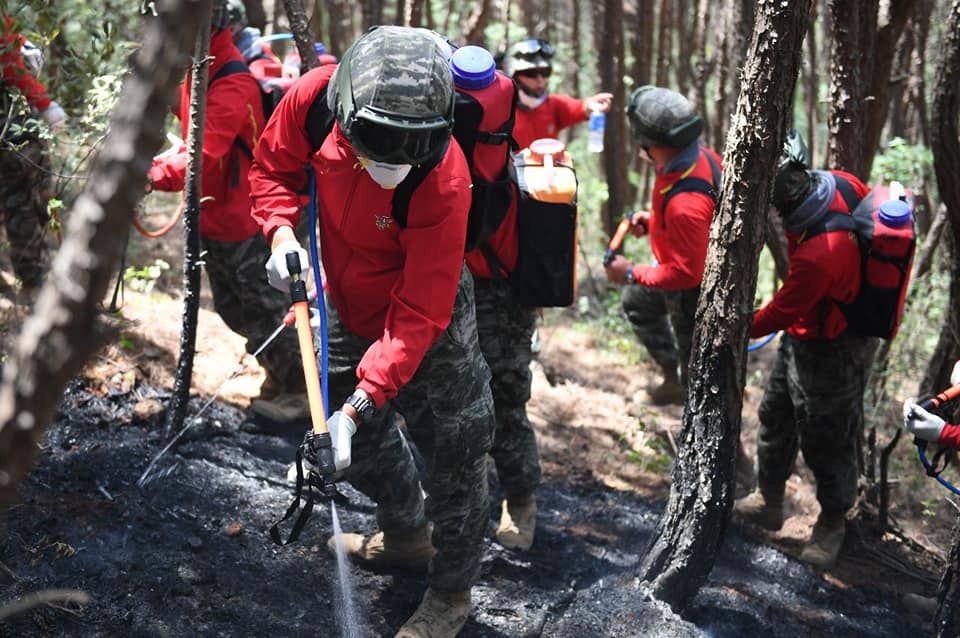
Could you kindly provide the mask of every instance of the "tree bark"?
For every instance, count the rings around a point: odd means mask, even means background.
[[[103,149],[98,155],[86,187],[68,216],[66,238],[55,258],[32,315],[27,319],[4,367],[0,391],[0,505],[16,500],[16,488],[28,469],[42,435],[59,402],[63,388],[102,342],[96,335],[103,331],[96,308],[112,279],[125,242],[135,207],[142,197],[145,178],[153,156],[164,142],[163,127],[169,95],[176,90],[188,58],[185,53],[196,36],[200,16],[210,16],[210,0],[172,0],[163,4],[158,16],[147,21],[142,46],[131,59],[131,72],[124,83]]]
[[[623,0],[604,0],[603,36],[598,51],[599,59],[610,61],[599,66],[602,89],[613,92],[612,107],[606,115],[604,150],[602,154],[603,166],[607,182],[608,198],[603,222],[606,234],[611,234],[628,207],[627,190],[628,183],[627,168],[629,164],[627,149],[629,137],[624,106],[626,99],[624,84],[621,80],[626,72],[623,32]]]
[[[474,9],[461,24],[461,32],[463,36],[463,41],[482,46],[485,46],[486,39],[484,33],[486,27],[489,21],[493,7],[492,0],[481,0]]]
[[[266,13],[264,9],[264,5],[263,0],[243,0],[248,25],[255,27],[263,31],[266,25]]]
[[[830,5],[832,31],[831,46],[830,110],[828,117],[829,135],[827,157],[827,167],[843,170],[865,179],[863,172],[863,134],[865,122],[865,79],[863,75],[863,46],[869,36],[863,31],[867,27],[863,9],[866,0],[831,0]]]
[[[772,187],[773,169],[786,135],[801,55],[801,47],[811,0],[789,0],[758,3],[756,28],[743,72],[743,84],[724,157],[724,174],[721,207],[713,220],[690,362],[690,388],[683,416],[679,452],[674,466],[672,487],[666,509],[641,564],[639,576],[648,583],[650,593],[678,610],[684,608],[706,580],[720,550],[733,502],[735,469],[746,367],[746,352],[766,212]]]
[[[953,638],[960,635],[960,609],[957,604],[960,599],[960,539],[960,517],[959,515],[953,529],[953,543],[947,559],[947,566],[939,583],[937,599],[938,606],[935,614],[934,623],[937,638]]]
[[[814,0],[808,19],[808,25],[805,40],[807,54],[807,64],[803,65],[806,89],[804,93],[804,100],[807,119],[807,127],[806,140],[809,153],[814,166],[818,166],[816,162],[817,140],[817,125],[820,119],[819,114],[819,99],[820,77],[818,65],[817,26],[817,2]]]
[[[173,388],[166,415],[166,427],[171,430],[178,430],[182,427],[189,402],[202,281],[201,277],[199,221],[202,187],[201,182],[206,100],[209,72],[210,17],[201,25],[195,46],[191,78],[191,95],[187,143],[188,152],[184,195],[185,209],[183,218],[185,238],[184,247],[184,302],[178,361]]]
[[[301,60],[301,64],[308,70],[319,66],[319,59],[314,46],[314,37],[310,34],[307,17],[302,0],[283,0],[285,10]]]

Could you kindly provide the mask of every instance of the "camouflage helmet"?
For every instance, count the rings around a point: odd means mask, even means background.
[[[425,29],[394,26],[375,27],[359,38],[345,53],[329,84],[328,103],[343,132],[358,153],[375,161],[399,164],[420,164],[442,152],[448,144],[452,129],[455,90],[449,64],[450,51],[441,47],[439,37]]]
[[[227,5],[228,23],[232,25],[240,25],[234,28],[237,30],[241,29],[247,25],[246,11],[244,3],[240,0],[227,0]]]
[[[773,189],[773,204],[783,216],[789,216],[804,200],[816,185],[816,175],[810,170],[811,162],[809,152],[800,135],[795,129],[791,129],[787,134],[782,152],[778,160]]]
[[[227,26],[229,19],[229,15],[228,0],[213,0],[212,6],[211,27],[213,31],[218,31],[223,30]]]
[[[687,99],[677,92],[664,88],[647,85],[637,88],[632,94],[628,104],[627,113],[635,139],[639,145],[648,147],[661,146],[676,148],[683,148],[694,142],[703,131],[704,122]]]
[[[555,52],[554,48],[548,41],[541,39],[527,39],[518,42],[513,45],[504,53],[502,67],[505,74],[512,78],[519,72],[535,69],[552,69],[552,61]]]

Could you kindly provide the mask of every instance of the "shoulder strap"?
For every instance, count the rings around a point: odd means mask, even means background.
[[[437,166],[445,153],[446,149],[435,159],[416,166],[410,172],[394,191],[391,208],[391,215],[402,230],[407,227],[409,203],[413,193],[426,178],[429,173]]]
[[[850,212],[853,212],[861,200],[857,195],[852,185],[844,178],[838,175],[834,175],[837,189],[840,193]]]
[[[209,81],[208,86],[212,84],[217,80],[229,75],[245,72],[249,72],[249,66],[242,60],[232,60],[225,63]]]
[[[818,235],[829,232],[838,231],[851,231],[856,232],[857,226],[853,216],[850,214],[838,211],[828,211],[823,218],[805,230],[799,242],[802,243]]]
[[[311,154],[319,150],[326,138],[332,131],[335,119],[334,113],[329,109],[326,95],[329,84],[318,93],[308,110],[305,125],[307,137],[310,143]]]
[[[676,195],[683,193],[701,193],[709,196],[716,204],[719,198],[722,175],[720,168],[710,154],[701,150],[702,155],[707,159],[711,169],[713,182],[712,184],[700,177],[686,177],[679,180],[665,193],[662,205],[662,216],[663,222],[662,227],[666,228],[666,212],[669,201]]]

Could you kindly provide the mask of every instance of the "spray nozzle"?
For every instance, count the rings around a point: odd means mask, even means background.
[[[311,431],[307,433],[301,446],[303,458],[312,465],[308,482],[322,492],[327,493],[334,483],[334,476],[336,472],[332,442],[329,432],[316,433]]]

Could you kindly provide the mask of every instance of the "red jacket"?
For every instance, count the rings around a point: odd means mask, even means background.
[[[937,444],[941,446],[947,446],[955,448],[960,448],[960,425],[946,423],[941,432]]]
[[[212,198],[201,203],[200,236],[221,241],[239,241],[250,239],[260,228],[250,215],[250,187],[247,177],[251,162],[235,142],[239,138],[250,150],[256,146],[264,121],[259,85],[250,73],[240,72],[226,75],[213,81],[215,75],[226,62],[243,59],[232,40],[231,32],[226,29],[214,34],[210,44],[210,53],[214,58],[209,73],[210,82],[207,97],[203,145],[202,198]],[[156,190],[164,191],[182,191],[185,184],[187,149],[183,145],[176,154],[155,160],[148,174]],[[177,116],[181,118],[183,138],[188,137],[191,72],[184,82],[180,87],[180,104]]]
[[[751,330],[751,338],[760,337],[785,328],[790,335],[801,340],[834,339],[847,329],[847,322],[836,302],[850,303],[859,291],[861,254],[855,235],[849,232],[834,231],[817,235],[804,241],[802,234],[786,233],[788,241],[789,271],[786,279],[771,301],[755,314]],[[845,178],[854,189],[858,197],[863,198],[870,189],[850,173],[830,171],[835,175]],[[850,213],[838,189],[828,210]]]
[[[654,183],[648,231],[656,265],[636,265],[632,270],[637,283],[650,287],[671,290],[691,289],[699,286],[702,279],[709,237],[709,229],[716,205],[711,197],[702,193],[684,192],[674,196],[667,202],[667,211],[663,211],[664,197],[677,182],[686,177],[697,177],[713,183],[713,172],[705,154],[710,154],[719,168],[722,162],[716,153],[701,145],[696,162],[685,169],[663,173],[663,167],[659,167]]]
[[[378,340],[368,349],[357,368],[358,384],[380,406],[412,378],[428,349],[449,324],[462,266],[470,191],[470,173],[461,149],[453,139],[441,161],[411,195],[405,229],[400,229],[391,214],[393,191],[382,189],[365,173],[337,123],[315,154],[304,129],[308,110],[328,82],[336,66],[327,64],[305,74],[285,96],[264,130],[250,175],[254,216],[269,241],[279,226],[295,227],[301,213],[298,193],[306,184],[304,165],[310,160],[317,176],[320,247],[331,298],[345,327],[357,335]]]
[[[23,62],[20,51],[24,38],[18,33],[13,30],[13,22],[11,17],[3,12],[4,29],[0,42],[0,65],[2,69],[3,84],[16,87],[27,100],[30,105],[40,111],[46,110],[49,106],[51,101],[42,84],[28,71]]]
[[[583,100],[564,95],[548,94],[544,103],[532,110],[525,110],[517,106],[514,138],[521,149],[528,147],[532,141],[542,138],[556,138],[560,131],[573,125],[589,120],[589,114],[585,112]]]

